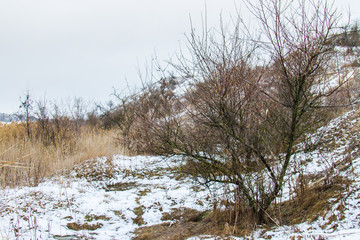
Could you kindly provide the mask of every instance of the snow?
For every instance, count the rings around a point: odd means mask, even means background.
[[[157,156],[135,156],[131,157],[118,155],[111,158],[101,158],[88,161],[76,167],[68,175],[56,176],[45,181],[35,187],[9,188],[0,190],[0,239],[79,239],[83,238],[94,239],[133,239],[135,229],[140,227],[136,221],[136,210],[140,208],[143,212],[142,216],[145,226],[163,223],[162,217],[164,213],[180,208],[188,208],[204,211],[212,208],[211,198],[215,197],[220,198],[227,189],[218,185],[211,188],[207,188],[200,186],[189,177],[178,177],[178,167],[183,160],[175,157],[165,158]],[[353,145],[352,159],[351,163],[346,162],[346,157],[349,153],[350,145],[359,140],[360,118],[359,110],[354,110],[343,115],[317,131],[317,134],[321,133],[326,141],[332,141],[332,150],[322,147],[296,155],[288,176],[288,180],[296,179],[300,171],[306,174],[330,174],[329,169],[334,169],[333,174],[344,176],[354,181],[344,191],[340,200],[334,200],[331,209],[322,217],[313,222],[306,222],[296,225],[274,227],[268,231],[260,228],[246,238],[233,237],[232,239],[328,239],[360,239],[360,153],[358,144]],[[100,227],[94,230],[73,230],[68,227],[70,223],[88,224]],[[279,200],[284,201],[295,197],[289,180]],[[215,236],[197,236],[188,240],[209,239],[220,239]],[[308,144],[317,143],[316,135],[308,135]],[[333,166],[346,165],[345,170],[339,170]],[[330,218],[336,217],[336,221],[327,224]],[[344,211],[338,210],[344,205]],[[111,174],[104,174],[110,170]]]
[[[180,180],[168,176],[175,174],[171,168],[177,163],[176,159],[164,159],[160,157],[151,157],[139,156],[133,157],[115,156],[112,163],[120,171],[116,177],[99,182],[90,182],[83,178],[76,178],[76,172],[71,173],[72,177],[63,177],[50,179],[35,187],[27,187],[1,190],[0,195],[1,200],[0,207],[0,236],[11,239],[16,239],[17,234],[26,239],[35,239],[35,233],[38,239],[54,239],[58,236],[91,236],[97,239],[132,239],[134,229],[140,227],[132,220],[137,217],[133,210],[141,205],[144,209],[143,219],[146,225],[150,225],[162,223],[161,217],[163,212],[169,212],[174,208],[185,207],[200,210],[208,209],[211,205],[206,199],[208,192],[204,190],[198,193],[192,190],[197,184],[188,178]],[[106,216],[107,220],[101,219],[89,222],[89,224],[101,223],[102,227],[93,231],[85,230],[75,231],[68,228],[66,224],[75,222],[86,223],[85,219],[90,216]],[[128,189],[115,191],[109,191],[101,187],[119,182],[123,184],[128,183],[134,186]],[[105,158],[98,159],[102,164],[106,164]],[[198,198],[203,204],[199,205]]]

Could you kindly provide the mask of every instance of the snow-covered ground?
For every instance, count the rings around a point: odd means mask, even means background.
[[[36,187],[27,187],[15,189],[8,189],[0,191],[0,232],[3,239],[15,239],[17,235],[21,239],[76,239],[75,236],[92,237],[96,239],[131,239],[133,236],[132,232],[139,227],[136,223],[136,211],[143,211],[142,217],[145,225],[150,225],[162,223],[161,217],[163,212],[171,212],[171,209],[185,207],[200,210],[207,209],[210,205],[206,198],[210,193],[204,189],[200,189],[190,178],[175,179],[176,170],[172,167],[176,164],[176,159],[164,159],[160,157],[152,157],[138,156],[134,157],[114,156],[111,162],[104,158],[84,163],[71,173],[72,177],[54,177]],[[70,229],[73,223],[92,225],[99,228],[92,230],[82,230],[78,231]]]
[[[25,187],[13,189],[5,189],[0,191],[0,239],[131,239],[135,236],[134,231],[140,226],[148,226],[162,223],[169,220],[162,220],[163,213],[170,213],[172,209],[187,208],[203,211],[212,208],[211,198],[221,196],[221,189],[211,190],[200,186],[190,178],[180,175],[178,166],[182,163],[180,158],[168,158],[145,156],[115,156],[111,159],[103,158],[88,161],[79,165],[67,175],[55,176],[45,181],[36,187]],[[302,172],[306,174],[330,174],[328,169],[333,169],[332,174],[338,174],[353,181],[344,191],[341,199],[337,199],[325,215],[312,222],[306,222],[296,225],[275,227],[269,230],[259,229],[251,235],[248,239],[360,239],[360,144],[357,143],[360,135],[360,111],[352,111],[334,120],[327,126],[317,131],[323,133],[325,142],[332,142],[296,156],[297,163],[302,163]],[[287,184],[283,192],[282,200],[292,199],[293,195],[291,185]],[[214,236],[191,237],[191,240],[204,239],[221,239]],[[297,173],[288,177],[290,183],[292,178],[296,178]],[[317,142],[309,136],[309,142]],[[300,165],[294,164],[294,170]]]

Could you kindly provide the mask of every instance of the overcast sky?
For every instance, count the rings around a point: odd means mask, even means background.
[[[184,34],[189,33],[190,26],[189,17],[191,15],[195,27],[200,27],[201,20],[205,10],[205,0],[99,0],[0,0],[0,112],[11,113],[16,112],[20,103],[19,98],[29,89],[36,100],[45,97],[51,100],[56,100],[79,97],[93,101],[104,102],[110,99],[113,87],[120,90],[126,88],[126,79],[130,86],[140,86],[137,66],[144,67],[146,62],[156,53],[159,59],[167,59],[173,53],[179,49],[179,45],[185,45],[185,39]],[[235,0],[206,0],[208,23],[209,27],[218,25],[220,12],[225,18],[230,14],[235,14]],[[360,0],[335,0],[336,7],[346,10],[350,8],[353,18],[360,19]]]

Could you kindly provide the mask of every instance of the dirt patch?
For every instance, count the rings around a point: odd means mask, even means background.
[[[192,222],[198,222],[202,220],[209,212],[208,211],[202,212],[200,212],[196,210],[188,208],[173,208],[171,212],[169,213],[167,212],[163,213],[161,220],[166,221],[173,221]]]
[[[53,236],[54,239],[61,240],[79,240],[83,238],[78,236],[72,235],[66,235],[62,236],[58,235]]]
[[[88,181],[90,182],[95,181],[103,181],[114,178],[120,171],[117,167],[113,162],[114,161],[110,158],[106,158],[105,160],[101,159],[93,159],[85,161],[79,164],[74,167],[74,170],[76,174],[75,177],[78,178],[84,178]]]
[[[100,215],[90,214],[91,215],[86,215],[85,217],[85,221],[90,222],[98,220],[109,221],[110,219],[110,218],[104,215]]]
[[[170,225],[172,224],[166,223],[162,224],[153,226],[140,228],[134,232],[137,236],[133,239],[135,240],[181,240],[199,234],[205,233],[207,229],[207,225],[194,222],[188,222],[186,223],[181,223]]]
[[[136,187],[137,186],[136,182],[118,182],[120,183],[116,183],[107,185],[104,187],[105,191],[124,191],[129,190]]]
[[[133,240],[181,240],[186,239],[192,236],[196,236],[206,234],[222,235],[225,224],[217,221],[212,221],[209,211],[201,212],[197,211],[193,209],[185,208],[180,208],[178,209],[174,209],[169,213],[164,213],[162,219],[164,221],[168,220],[172,222],[170,222],[152,226],[144,227],[140,228],[135,231],[136,236]],[[226,239],[224,234],[222,239]]]
[[[140,226],[141,225],[145,224],[145,222],[143,218],[144,210],[145,207],[142,204],[141,206],[134,208],[134,210],[133,211],[136,216],[136,217],[132,219],[134,223]]]
[[[67,228],[73,230],[77,231],[84,230],[92,230],[92,231],[100,228],[104,225],[100,223],[93,224],[85,223],[72,222],[74,223],[69,223],[67,224]]]

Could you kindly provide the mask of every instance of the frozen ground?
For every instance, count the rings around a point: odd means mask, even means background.
[[[7,189],[0,192],[1,203],[0,208],[0,237],[13,239],[20,235],[19,239],[75,239],[81,237],[100,239],[131,239],[133,236],[132,232],[139,227],[136,222],[142,221],[146,225],[158,224],[162,222],[161,218],[163,212],[171,212],[171,209],[185,207],[200,210],[208,208],[211,204],[205,199],[211,192],[200,188],[189,178],[175,178],[176,171],[173,167],[176,163],[175,159],[167,159],[167,161],[160,157],[150,157],[138,156],[134,157],[114,156],[111,162],[105,159],[99,159],[85,163],[72,172],[71,177],[55,177],[35,187],[28,187],[16,189]],[[74,230],[70,229],[85,224],[98,229],[92,230]],[[142,218],[137,216],[142,212]]]
[[[111,159],[102,158],[85,162],[77,167],[67,176],[55,176],[36,187],[26,187],[14,189],[0,190],[0,239],[130,239],[134,237],[134,230],[141,226],[154,225],[164,222],[162,219],[163,213],[170,213],[172,209],[189,208],[201,211],[211,209],[211,198],[221,196],[221,189],[211,191],[206,188],[200,187],[188,177],[181,176],[177,167],[182,160],[178,158],[169,158],[137,156],[131,157],[115,156]],[[332,121],[329,125],[319,130],[323,133],[326,144],[302,154],[296,155],[297,163],[301,163],[303,174],[318,174],[326,177],[327,174],[339,174],[353,181],[343,192],[340,199],[331,199],[333,204],[326,214],[315,221],[291,226],[279,226],[266,231],[260,228],[247,239],[360,239],[360,146],[359,141],[360,131],[360,111],[354,111]],[[283,192],[282,200],[292,199],[293,195],[291,184],[287,184]],[[297,176],[299,165],[294,164],[293,170],[297,172],[288,177],[289,183]],[[213,236],[192,237],[191,240],[204,239],[221,239]],[[310,135],[309,144],[317,142]]]

